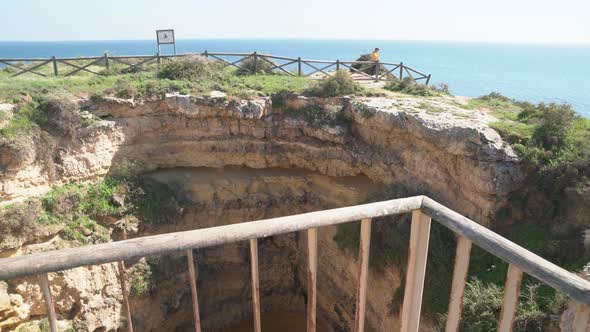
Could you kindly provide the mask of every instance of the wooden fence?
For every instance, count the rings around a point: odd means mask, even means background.
[[[316,212],[189,231],[170,233],[82,247],[64,249],[9,258],[0,259],[0,280],[39,275],[39,282],[45,298],[51,328],[53,332],[57,331],[56,316],[47,273],[84,266],[136,259],[147,256],[176,252],[187,252],[189,280],[192,293],[195,328],[197,332],[201,331],[194,266],[193,249],[249,240],[250,253],[254,331],[261,332],[258,262],[258,238],[306,230],[308,239],[307,256],[307,332],[316,331],[318,246],[317,237],[322,227],[361,220],[355,324],[354,331],[364,331],[371,227],[372,219],[384,216],[412,213],[408,261],[401,317],[401,332],[417,332],[419,328],[431,223],[431,218],[454,232],[458,238],[446,327],[446,331],[458,331],[472,243],[509,264],[498,331],[504,332],[511,331],[517,309],[521,280],[525,273],[562,292],[578,303],[573,325],[575,332],[585,332],[590,320],[590,282],[542,258],[469,219],[424,196],[406,198]],[[120,262],[119,266],[126,313],[130,323],[132,315],[126,293],[124,264]],[[128,324],[128,330],[133,331],[132,324]]]
[[[265,61],[265,71],[294,76],[318,78],[333,75],[336,70],[349,70],[357,80],[387,81],[397,78],[402,79],[407,76],[415,81],[423,81],[427,86],[432,75],[426,74],[400,63],[364,61],[333,61],[304,59],[279,56],[255,52],[251,53],[225,53],[205,51],[199,54],[159,55],[114,56],[107,53],[100,57],[40,58],[0,58],[0,63],[12,68],[16,71],[11,77],[15,77],[27,73],[43,76],[70,76],[83,71],[97,75],[102,75],[94,68],[101,67],[108,70],[113,62],[119,64],[127,71],[142,71],[147,70],[146,65],[155,63],[159,66],[164,61],[194,55],[199,55],[222,62],[225,68],[231,66],[244,71],[254,73],[259,72],[259,67],[263,68],[261,63]],[[43,66],[51,66],[54,72],[50,73],[40,71]],[[246,61],[251,61],[254,65],[246,66]]]

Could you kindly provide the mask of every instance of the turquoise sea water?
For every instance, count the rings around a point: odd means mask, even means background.
[[[249,52],[256,51],[284,56],[323,60],[354,60],[360,54],[369,52],[375,47],[380,47],[382,61],[402,62],[420,71],[432,74],[432,83],[447,82],[454,94],[475,97],[495,90],[513,98],[537,102],[542,101],[568,102],[583,115],[590,117],[590,45],[567,46],[561,45],[527,45],[445,42],[399,41],[323,40],[261,40],[251,39],[225,40],[177,40],[178,53],[207,51],[216,52]],[[136,40],[129,41],[24,42],[0,42],[0,58],[67,56],[98,56],[107,51],[114,55],[156,54],[155,41]],[[172,53],[172,47],[165,46],[162,53]]]

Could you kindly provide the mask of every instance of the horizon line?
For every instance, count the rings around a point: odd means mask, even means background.
[[[548,41],[479,41],[475,40],[437,39],[432,40],[426,39],[398,39],[376,38],[352,38],[330,37],[288,37],[284,38],[278,37],[198,37],[178,38],[177,36],[176,41],[187,40],[237,40],[251,41],[258,40],[281,41],[348,41],[403,42],[420,42],[443,43],[489,44],[522,45],[569,46],[590,46],[590,42],[570,42]],[[0,40],[0,43],[25,43],[29,42],[36,43],[77,42],[118,42],[141,41],[151,41],[156,42],[156,39],[140,38],[133,38],[131,39],[66,39],[44,40]]]

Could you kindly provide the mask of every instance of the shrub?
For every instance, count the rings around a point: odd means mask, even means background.
[[[119,212],[121,208],[114,200],[114,196],[121,190],[123,190],[121,183],[117,180],[108,176],[98,184],[89,187],[84,200],[80,208],[82,211],[90,216],[103,216]]]
[[[339,70],[332,76],[327,77],[323,79],[314,87],[307,91],[307,94],[320,97],[332,97],[357,94],[362,91],[362,87],[344,70]]]
[[[81,127],[83,119],[81,114],[75,104],[62,96],[49,96],[41,98],[39,102],[34,120],[45,130],[56,136],[73,136],[75,133],[77,128]]]
[[[161,79],[180,80],[197,81],[203,79],[208,79],[212,77],[216,71],[221,70],[221,66],[219,63],[200,56],[184,56],[186,57],[176,58],[163,64],[157,75]]]
[[[152,180],[147,179],[143,179],[132,184],[136,188],[131,194],[130,201],[133,206],[135,214],[143,221],[149,224],[173,223],[179,220],[181,215],[181,209],[176,198],[176,193],[169,185]]]
[[[531,118],[537,117],[541,120],[541,124],[536,129],[532,137],[535,143],[543,147],[548,150],[554,150],[563,148],[566,142],[566,138],[567,132],[574,120],[578,117],[571,107],[570,105],[564,104],[559,105],[554,103],[547,104],[541,103],[532,108],[523,110],[523,113],[528,113],[527,116],[529,122]]]
[[[272,69],[276,64],[270,60],[259,57],[255,58],[253,57],[249,57],[240,63],[238,68],[236,72],[237,75],[241,75],[264,74],[272,74]]]
[[[119,98],[132,98],[138,94],[137,89],[133,83],[127,80],[123,79],[117,79],[113,87],[105,90],[104,94],[113,94]]]
[[[475,278],[467,282],[463,300],[463,307],[460,325],[460,331],[484,332],[497,330],[499,317],[503,300],[503,288],[499,285],[491,283],[485,283]],[[517,332],[523,332],[544,331],[549,319],[548,314],[541,311],[538,305],[538,292],[539,284],[530,283],[522,287],[519,299],[519,304],[514,321],[513,329]],[[446,314],[440,315],[438,330],[443,330],[446,319]]]
[[[0,229],[2,230],[0,233],[0,247],[8,244],[18,238],[26,238],[38,234],[41,227],[37,221],[41,213],[42,209],[41,204],[37,201],[33,200],[29,200],[22,203],[17,203],[3,207],[0,211]]]
[[[84,245],[108,242],[110,239],[110,234],[107,228],[99,224],[95,220],[83,215],[81,216],[77,216],[72,222],[68,223],[64,229],[65,238],[73,241],[77,244]]]
[[[374,69],[374,65],[372,64],[360,64],[356,63],[351,65],[351,67],[357,70],[370,75],[374,75],[375,74]],[[358,57],[356,61],[372,61],[371,58],[370,54],[363,54]],[[379,74],[385,73],[386,71],[384,67],[380,66],[379,69]],[[356,72],[354,70],[350,70],[351,74],[352,73]]]
[[[505,96],[498,92],[492,92],[488,94],[479,97],[476,99],[483,101],[497,101],[505,103],[513,101],[511,99]]]
[[[146,295],[149,293],[152,283],[152,266],[143,259],[133,266],[129,276],[130,280],[131,290],[133,294],[140,296]]]
[[[436,96],[444,93],[448,93],[448,86],[443,84],[442,89],[438,89],[437,87],[420,84],[415,81],[410,77],[406,77],[402,80],[394,78],[388,83],[384,87],[384,89],[391,91],[404,93],[413,95],[424,96]]]

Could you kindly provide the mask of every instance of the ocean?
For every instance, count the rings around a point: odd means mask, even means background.
[[[519,100],[568,103],[584,116],[590,117],[590,45],[532,45],[449,42],[359,40],[332,40],[210,39],[206,40],[178,39],[177,44],[177,53],[196,52],[250,52],[255,51],[283,56],[322,60],[355,60],[360,54],[369,53],[374,47],[380,47],[382,61],[401,62],[422,72],[432,74],[432,84],[447,83],[454,94],[475,97],[495,91]],[[97,56],[108,52],[114,55],[156,54],[156,41],[146,40],[128,41],[75,41],[35,42],[0,42],[0,58],[68,56]],[[171,54],[174,50],[168,45],[162,47],[162,53]]]

